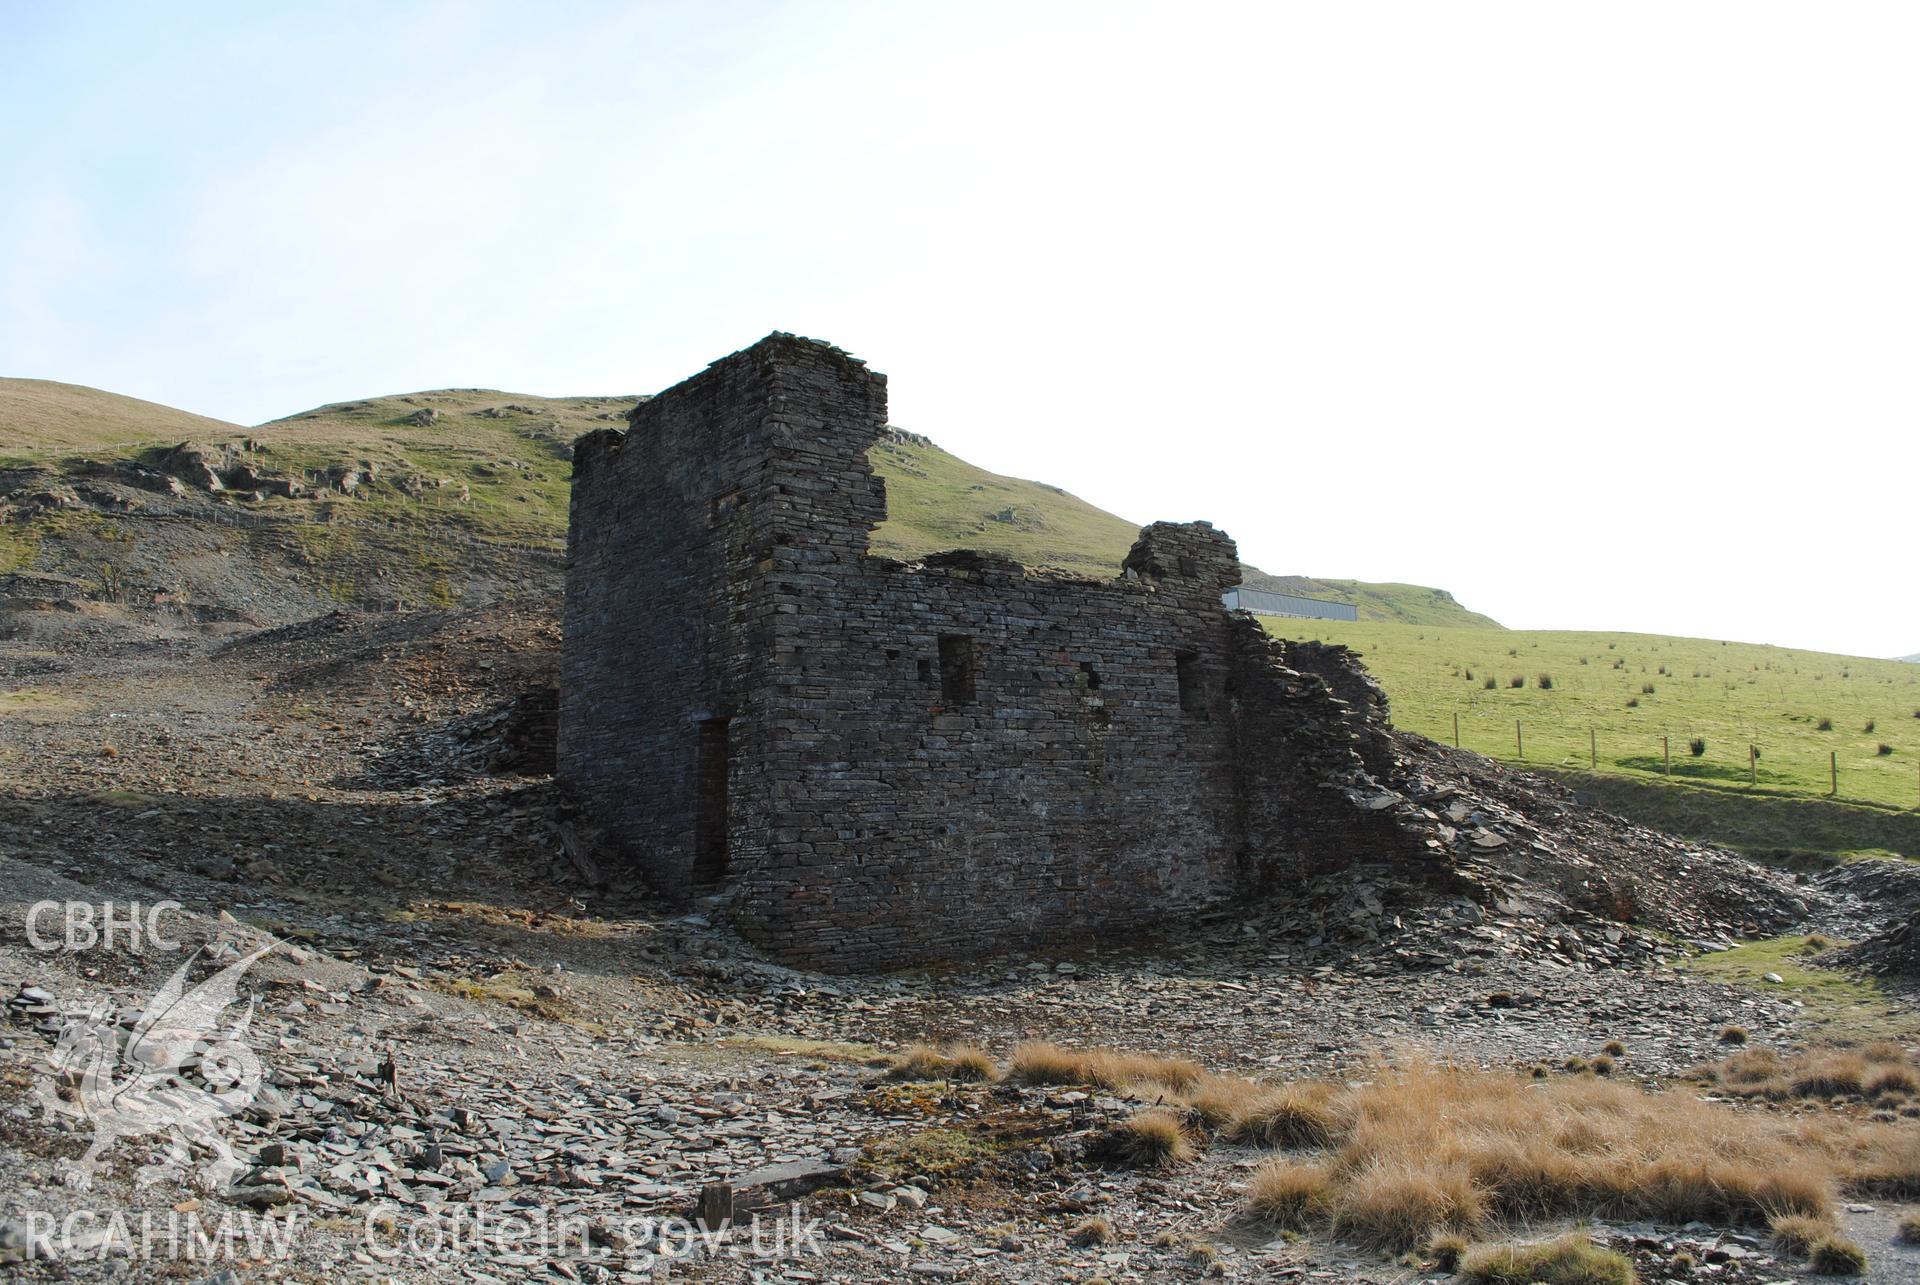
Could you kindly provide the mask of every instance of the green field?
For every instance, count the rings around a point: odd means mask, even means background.
[[[1452,744],[1456,715],[1462,747],[1527,765],[1707,791],[1763,809],[1768,800],[1825,799],[1837,761],[1840,801],[1879,811],[1920,807],[1920,666],[1766,646],[1650,635],[1429,627],[1388,622],[1338,622],[1268,619],[1268,629],[1284,638],[1317,638],[1353,646],[1388,692],[1397,726]],[[1799,829],[1777,808],[1783,848]],[[1697,795],[1695,806],[1712,807],[1712,799]]]

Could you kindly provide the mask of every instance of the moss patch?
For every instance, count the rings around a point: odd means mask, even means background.
[[[942,1128],[899,1136],[889,1136],[871,1145],[868,1154],[871,1163],[885,1175],[896,1180],[918,1175],[938,1176],[966,1165],[992,1159],[1006,1148],[1006,1142],[991,1135],[966,1133],[958,1129]]]
[[[727,1038],[721,1044],[791,1057],[805,1057],[819,1060],[877,1066],[886,1065],[890,1059],[879,1048],[869,1045],[762,1035]]]
[[[1728,951],[1700,955],[1677,961],[1674,966],[1713,980],[1748,987],[1803,1003],[1807,1017],[1830,1039],[1853,1040],[1909,1037],[1920,1033],[1920,1020],[1896,1006],[1877,983],[1840,970],[1815,966],[1810,960],[1821,952],[1802,934],[1739,945]],[[1780,983],[1766,981],[1768,973],[1781,977]]]

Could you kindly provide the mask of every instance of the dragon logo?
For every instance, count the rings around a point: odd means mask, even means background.
[[[49,1058],[54,1076],[40,1085],[40,1097],[51,1112],[93,1121],[94,1135],[90,1149],[61,1175],[69,1185],[85,1188],[108,1166],[103,1157],[117,1140],[159,1133],[171,1137],[167,1162],[141,1167],[135,1178],[143,1184],[183,1175],[191,1164],[194,1145],[212,1154],[198,1176],[205,1190],[224,1188],[245,1167],[228,1144],[219,1122],[247,1108],[263,1080],[261,1063],[245,1040],[254,1010],[253,1000],[235,1023],[220,1025],[246,971],[279,943],[272,937],[189,990],[188,976],[204,947],[182,963],[131,1024],[117,1019],[111,1005],[95,1005],[81,1019],[69,1018]]]

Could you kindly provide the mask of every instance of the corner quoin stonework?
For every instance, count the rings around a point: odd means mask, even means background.
[[[869,553],[869,531],[885,517],[885,493],[867,454],[886,428],[886,378],[826,343],[776,333],[634,408],[628,429],[594,432],[576,444],[557,768],[589,820],[666,894],[723,893],[738,928],[787,963],[855,969],[982,955],[1135,927],[1258,894],[1356,859],[1408,851],[1418,839],[1370,808],[1369,761],[1386,754],[1384,699],[1345,649],[1277,642],[1220,600],[1240,578],[1235,544],[1205,522],[1148,525],[1112,580],[1032,573],[1000,556],[957,550],[908,564]]]

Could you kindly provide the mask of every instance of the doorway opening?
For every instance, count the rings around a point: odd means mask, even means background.
[[[692,880],[695,885],[710,886],[722,884],[726,879],[730,857],[728,827],[729,718],[717,717],[701,721],[697,726],[694,837]]]

